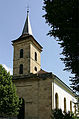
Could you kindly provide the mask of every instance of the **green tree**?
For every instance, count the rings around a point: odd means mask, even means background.
[[[61,109],[56,109],[52,110],[52,112],[51,119],[76,119],[78,118],[74,117],[74,115],[69,112],[67,113],[63,113]]]
[[[64,117],[64,116],[61,109],[55,109],[51,111],[53,112],[52,113],[51,118],[54,119],[63,119]]]
[[[75,118],[73,113],[72,115],[70,112],[64,114],[64,119],[76,119],[76,116]]]
[[[44,0],[44,4],[43,9],[45,10],[46,14],[44,16],[46,20],[46,24],[47,22],[51,28],[51,29],[48,34],[51,36],[54,36],[57,40],[58,38],[58,42],[63,49],[62,53],[61,54],[65,55],[63,56],[65,57],[60,59],[64,62],[65,66],[65,69],[64,70],[72,71],[70,72],[76,76],[72,77],[71,76],[72,86],[73,90],[79,92],[79,0]]]
[[[12,76],[11,78],[10,73],[7,73],[7,72],[3,66],[1,64],[0,66],[0,116],[16,116],[18,114],[19,108],[19,99],[17,95],[16,94],[16,90],[15,86],[12,82]]]

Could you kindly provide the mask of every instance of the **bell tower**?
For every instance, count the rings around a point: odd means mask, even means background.
[[[32,31],[29,18],[29,12],[27,9],[27,16],[23,30],[22,35],[17,39],[12,41],[13,44],[12,44],[14,48],[14,52],[13,63],[13,75],[16,76],[23,75],[27,75],[31,73],[35,74],[36,73],[40,71],[41,69],[41,57],[40,55],[42,50],[42,46],[36,41],[32,34]]]

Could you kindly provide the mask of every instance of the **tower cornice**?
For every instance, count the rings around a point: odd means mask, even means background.
[[[32,40],[31,40],[34,45],[41,51],[42,51],[43,47],[38,43],[32,35],[22,35],[17,39],[12,41],[13,44],[17,42],[24,41],[22,40],[27,40],[28,38],[32,38]],[[37,45],[36,46],[36,44],[37,44]]]

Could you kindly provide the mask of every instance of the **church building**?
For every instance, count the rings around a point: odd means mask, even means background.
[[[76,97],[75,99],[76,94],[74,94],[72,90],[62,81],[55,75],[49,72],[47,72],[41,69],[41,53],[43,48],[35,39],[32,33],[32,31],[29,18],[29,11],[27,11],[27,16],[25,24],[23,30],[22,35],[17,39],[12,41],[12,44],[14,48],[13,67],[13,81],[15,84],[17,89],[17,93],[20,99],[21,98],[23,101],[22,107],[20,110],[18,117],[18,119],[51,119],[51,110],[57,108],[62,109],[62,111],[68,112],[68,111],[76,113],[76,108],[74,103],[76,102]]]

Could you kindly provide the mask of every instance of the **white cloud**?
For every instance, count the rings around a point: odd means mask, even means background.
[[[13,72],[11,68],[6,66],[4,63],[3,66],[7,71],[8,73],[9,71],[12,76]]]

